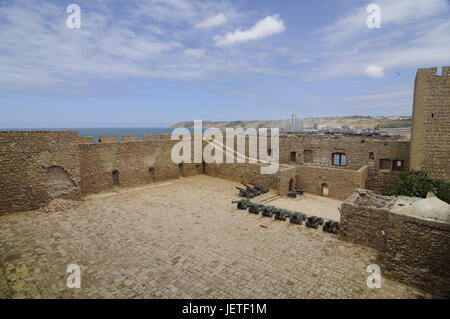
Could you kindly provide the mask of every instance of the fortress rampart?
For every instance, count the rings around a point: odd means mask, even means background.
[[[344,199],[358,188],[365,187],[384,192],[390,192],[389,184],[384,184],[385,180],[395,180],[398,172],[392,170],[390,165],[383,172],[378,165],[379,159],[389,160],[392,166],[393,160],[403,160],[407,169],[409,142],[390,141],[374,138],[366,138],[362,146],[360,137],[339,137],[323,135],[311,136],[284,135],[280,137],[280,167],[276,174],[261,175],[260,170],[262,164],[240,163],[226,163],[226,150],[224,145],[223,164],[191,163],[174,163],[171,159],[172,147],[179,141],[171,140],[169,134],[160,137],[148,135],[139,140],[137,136],[123,136],[121,143],[116,136],[101,136],[98,143],[93,143],[92,137],[78,137],[76,131],[12,131],[0,132],[1,176],[2,196],[0,196],[0,213],[5,213],[35,209],[46,204],[54,198],[76,199],[84,195],[112,190],[116,187],[130,187],[179,178],[181,176],[191,176],[202,173],[241,182],[253,182],[278,191],[279,195],[285,195],[289,190],[302,189],[315,194],[323,195],[323,187],[327,188],[328,196]],[[333,156],[336,152],[346,155],[346,164],[341,166],[333,165]],[[245,140],[245,156],[251,156],[248,136]],[[191,143],[191,158],[193,154],[194,143]],[[237,150],[237,141],[235,137],[235,150]],[[272,148],[268,140],[268,149]],[[204,147],[208,141],[202,141]]]

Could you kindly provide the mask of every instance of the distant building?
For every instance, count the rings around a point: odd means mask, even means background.
[[[297,119],[297,115],[293,114],[291,117],[290,129],[292,132],[296,131],[296,125]]]

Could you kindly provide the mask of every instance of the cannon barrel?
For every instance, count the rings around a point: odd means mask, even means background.
[[[253,204],[247,199],[242,199],[240,200],[232,201],[232,203],[237,204],[237,208],[242,210],[246,210],[250,204]]]
[[[250,183],[253,187],[259,191],[264,192],[262,193],[267,193],[268,191],[268,189],[267,189],[262,186],[251,183]]]
[[[255,192],[257,191],[257,189],[248,185],[244,183],[240,183],[243,185],[247,188],[247,190]]]

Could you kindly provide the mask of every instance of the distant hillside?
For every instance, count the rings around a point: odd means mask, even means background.
[[[281,127],[283,121],[281,120],[261,121],[256,120],[252,121],[216,121],[218,122],[210,121],[202,121],[202,128],[216,128],[220,129],[229,128],[262,128]],[[171,126],[170,128],[193,128],[193,121],[183,121]]]
[[[308,129],[319,128],[317,129],[330,128],[339,128],[346,127],[351,129],[400,128],[406,128],[411,127],[411,116],[378,116],[374,117],[364,116],[344,116],[342,117],[327,117],[305,118],[302,119],[303,128]],[[221,129],[228,128],[267,128],[276,127],[289,129],[289,120],[277,120],[263,121],[256,120],[252,121],[202,121],[203,128],[217,128]],[[181,127],[188,128],[193,128],[193,121],[182,121],[170,127],[173,128],[177,128]]]
[[[303,118],[303,128],[315,128],[323,126],[332,127],[347,127],[357,129],[364,129],[387,128],[400,128],[411,127],[411,116],[378,116],[374,117],[364,116],[350,116],[346,117],[329,117],[307,118]]]

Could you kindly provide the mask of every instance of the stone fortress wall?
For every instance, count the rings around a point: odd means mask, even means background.
[[[79,146],[77,138],[77,132],[73,131],[53,132],[44,132],[2,131],[0,135],[0,214],[4,213],[36,209],[55,198],[78,199],[81,193],[81,174]]]
[[[365,190],[359,190],[346,199],[341,206],[341,227],[339,233],[339,239],[361,245],[367,246],[376,249],[379,253],[376,263],[381,267],[383,277],[418,287],[437,296],[449,298],[450,294],[450,220],[435,220],[412,215],[411,208],[415,201],[420,200],[416,198],[383,196],[375,194]]]
[[[171,159],[171,149],[178,141],[171,140],[169,135],[165,135],[158,139],[157,135],[144,135],[141,141],[137,136],[123,136],[121,142],[114,136],[104,136],[99,138],[99,143],[94,143],[92,137],[78,137],[75,131],[0,132],[2,183],[3,189],[0,199],[0,213],[5,213],[38,208],[56,197],[75,199],[82,195],[114,190],[114,177],[118,187],[130,187],[204,173],[241,182],[252,182],[278,191],[280,195],[284,195],[290,190],[301,189],[321,196],[324,183],[328,188],[328,196],[343,199],[350,195],[355,189],[366,187],[388,193],[390,187],[383,188],[383,180],[395,180],[397,173],[388,168],[384,171],[380,170],[377,163],[378,159],[403,160],[407,168],[409,142],[390,141],[386,143],[385,139],[367,138],[361,147],[361,137],[311,136],[280,136],[280,168],[276,174],[260,174],[261,164],[239,163],[226,163],[226,150],[224,145],[223,164],[190,163],[176,164]],[[346,153],[347,163],[343,166],[332,166],[332,156],[334,152]],[[249,137],[245,141],[245,155],[250,157],[249,146]],[[305,159],[305,152],[311,150],[310,159]],[[59,193],[52,191],[51,187],[61,188]],[[369,152],[373,152],[373,159],[369,160]],[[237,150],[237,139],[235,138],[235,150]],[[203,148],[208,143],[204,139]],[[291,158],[295,152],[295,161]],[[191,153],[193,159],[193,142]],[[272,148],[268,142],[268,149]]]
[[[434,178],[444,179],[446,181],[450,181],[449,175],[450,167],[450,66],[442,67],[442,75],[437,75],[437,68],[433,68],[419,69],[416,76],[415,85],[413,111],[410,160],[412,169],[425,171]]]
[[[322,187],[323,183],[328,187],[330,196],[343,200],[358,188],[365,188],[384,193],[389,193],[394,189],[399,172],[409,168],[409,141],[400,141],[389,138],[365,137],[359,136],[323,135],[288,135],[280,137],[280,162],[297,164],[297,176],[296,180],[297,186],[317,195],[322,195]],[[333,165],[333,154],[345,154],[346,160],[345,165]],[[401,168],[396,165],[399,160],[402,164]],[[367,166],[367,170],[362,168]]]

